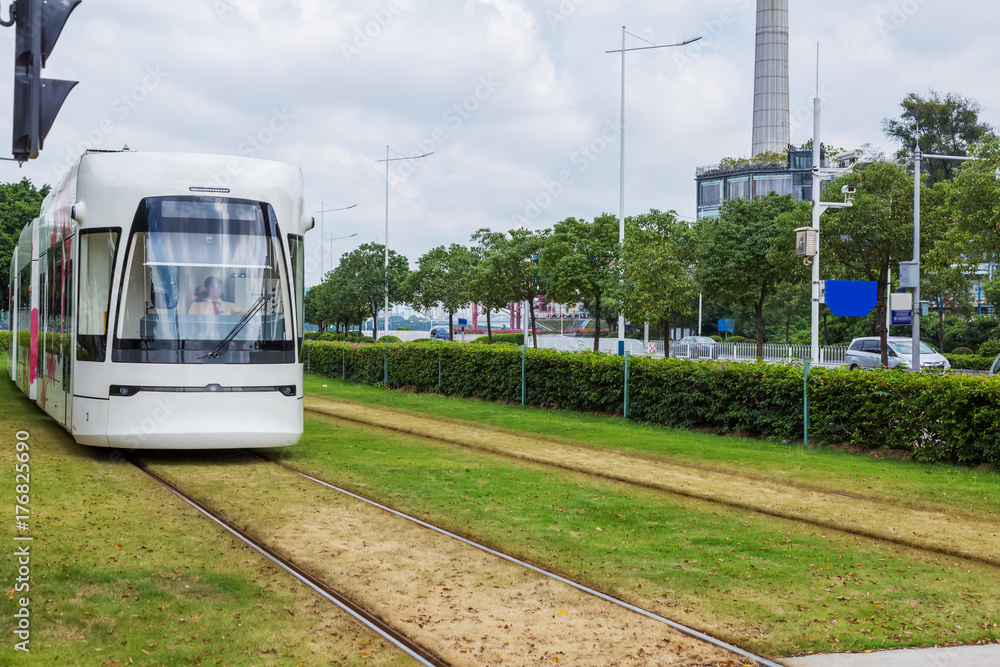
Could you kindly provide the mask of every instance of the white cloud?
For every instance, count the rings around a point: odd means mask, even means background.
[[[700,34],[704,40],[685,48],[630,53],[627,58],[626,209],[633,214],[654,207],[694,215],[694,168],[726,157],[747,154],[750,142],[755,12],[754,0],[653,3],[637,0],[259,0],[131,0],[126,3],[83,2],[70,19],[44,73],[48,76],[79,80],[51,132],[40,159],[20,169],[8,162],[6,178],[48,182],[76,148],[100,148],[238,153],[281,111],[295,118],[258,151],[263,157],[291,162],[304,168],[309,210],[358,203],[357,209],[326,215],[327,236],[359,235],[333,244],[333,256],[385,234],[385,145],[405,155],[436,151],[407,173],[400,161],[390,167],[390,240],[413,262],[432,246],[466,241],[477,227],[508,228],[513,218],[542,203],[531,223],[545,227],[567,216],[588,217],[618,210],[620,55],[604,53],[621,45],[621,27],[655,43],[671,43]],[[906,93],[955,92],[979,100],[986,121],[999,126],[1000,94],[993,33],[1000,7],[983,1],[869,0],[817,3],[795,0],[790,13],[792,108],[812,106],[817,41],[822,42],[822,87],[830,95],[823,116],[823,140],[849,148],[869,141],[894,150],[881,133],[882,118],[895,116]],[[0,87],[0,124],[10,127],[10,85]],[[7,29],[0,66],[11,72],[13,29]],[[797,143],[811,137],[811,120],[792,129]],[[151,70],[166,73],[156,86],[146,85]]]

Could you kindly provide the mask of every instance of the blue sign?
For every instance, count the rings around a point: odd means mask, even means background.
[[[718,323],[718,331],[735,331],[735,325],[734,320],[719,320]]]
[[[877,281],[843,281],[825,280],[825,303],[836,316],[864,317],[877,305]]]
[[[460,327],[464,327],[468,325],[468,320],[465,318],[458,318],[458,323]]]
[[[912,325],[912,311],[908,310],[891,310],[891,325]]]

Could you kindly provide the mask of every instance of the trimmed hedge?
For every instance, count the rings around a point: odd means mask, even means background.
[[[951,354],[959,356],[964,356],[971,355],[975,354],[974,351],[969,348],[965,347],[958,347],[951,351]]]
[[[391,335],[386,335],[379,337],[378,342],[387,344],[392,343],[402,343],[403,341],[398,337]]]
[[[972,370],[989,370],[994,358],[971,354],[967,355],[947,354],[942,355],[948,360],[953,369]]]
[[[838,368],[819,368],[810,372],[810,438],[821,443],[849,443],[869,449],[888,448],[908,450],[920,461],[1000,464],[1000,380],[973,376],[914,374],[891,370],[860,373]],[[700,362],[687,360],[636,358],[630,360],[629,418],[680,428],[711,428],[721,433],[741,432],[759,436],[797,439],[802,436],[803,379],[801,367],[775,364]],[[389,386],[514,403],[521,401],[521,348],[513,346],[334,345],[319,343],[311,345],[311,371],[338,378],[344,368],[347,380],[374,385],[383,383],[383,362],[388,361]],[[525,356],[527,402],[538,406],[593,412],[622,414],[625,359],[615,356],[528,349]],[[443,370],[439,386],[438,361]]]
[[[2,330],[0,333],[0,351],[5,353],[9,350],[9,346],[10,332],[7,330]]]

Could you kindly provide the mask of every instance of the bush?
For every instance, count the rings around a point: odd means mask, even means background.
[[[506,343],[518,345],[523,345],[524,337],[523,333],[494,333],[492,337],[492,341],[494,344],[501,343]],[[472,341],[473,344],[477,344],[484,345],[489,344],[490,341],[488,336],[485,335]],[[529,333],[529,341],[531,341],[531,337]]]
[[[9,344],[10,332],[7,330],[2,330],[0,333],[0,352],[6,353],[9,349]]]
[[[981,344],[979,349],[978,354],[992,358],[995,358],[1000,352],[1000,339],[989,339]],[[953,351],[953,354],[958,354],[958,351]]]
[[[428,345],[437,342],[435,339],[427,338],[420,338],[408,342],[407,344],[412,345],[416,344],[417,345]]]
[[[972,349],[977,349],[986,341],[992,338],[997,329],[1000,321],[988,316],[978,316],[964,321],[956,322],[955,326],[946,329],[944,340],[944,348],[952,350],[958,347],[966,347]]]
[[[383,335],[378,338],[378,343],[402,343],[403,341],[399,338],[395,336],[391,335]]]
[[[314,342],[343,343],[345,340],[356,343],[371,343],[375,342],[372,337],[364,336],[356,332],[352,332],[348,337],[343,334],[329,332],[325,332],[313,338],[305,339]]]
[[[973,355],[974,351],[966,347],[958,347],[951,351],[951,355]]]
[[[733,335],[724,340],[726,342],[733,343],[737,343],[756,342],[755,339],[749,339],[745,337],[737,335]]]
[[[724,339],[721,336],[717,335],[713,335],[709,337],[716,342],[723,342]]]
[[[958,355],[953,353],[943,355],[949,362],[954,369],[969,370],[989,370],[994,357],[985,357],[978,355]]]
[[[909,450],[918,461],[1000,464],[1000,380],[962,375],[913,374],[894,370],[858,373],[842,368],[816,368],[810,374],[811,438],[822,443],[848,443],[872,449],[884,447]],[[700,362],[675,359],[630,359],[630,418],[678,428],[711,428],[724,433],[738,431],[768,437],[799,439],[802,433],[803,376],[801,367],[775,364]],[[312,372],[339,377],[343,371],[352,382],[382,384],[383,363],[387,362],[390,386],[515,403],[521,400],[522,350],[512,345],[373,346],[314,343],[310,345]],[[615,356],[528,349],[524,357],[528,404],[584,411],[622,414],[625,358]],[[439,386],[438,359],[443,370]]]

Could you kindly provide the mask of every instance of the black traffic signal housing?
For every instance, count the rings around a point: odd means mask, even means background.
[[[19,163],[36,158],[53,123],[65,99],[77,82],[42,78],[41,73],[69,15],[82,0],[14,0],[12,18],[16,25],[13,127],[13,156]]]

